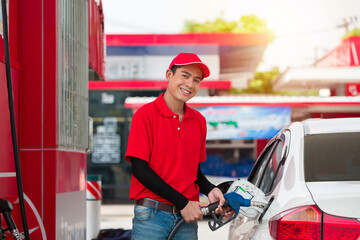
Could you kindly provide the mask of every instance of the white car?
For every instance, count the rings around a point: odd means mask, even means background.
[[[229,240],[252,239],[335,239],[360,239],[360,118],[339,118],[337,119],[310,119],[300,122],[294,122],[277,134],[267,145],[257,160],[247,180],[264,192],[264,197],[268,202],[267,208],[260,214],[252,218],[240,214],[230,223]]]

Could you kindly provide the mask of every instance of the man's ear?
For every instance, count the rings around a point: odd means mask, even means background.
[[[167,69],[166,72],[166,79],[168,82],[173,75],[173,72],[169,69]]]

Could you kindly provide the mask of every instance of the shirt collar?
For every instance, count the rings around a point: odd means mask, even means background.
[[[172,117],[175,115],[170,109],[167,105],[163,97],[164,93],[163,93],[155,100],[155,104],[160,113],[165,117]],[[186,102],[185,105],[185,111],[184,118],[189,118],[194,117],[194,114],[191,108],[187,106]]]

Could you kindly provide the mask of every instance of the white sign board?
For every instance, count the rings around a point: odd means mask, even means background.
[[[104,118],[104,125],[96,127],[97,131],[93,138],[93,143],[92,162],[97,163],[120,163],[120,135],[116,134],[117,126],[117,122],[116,118]]]

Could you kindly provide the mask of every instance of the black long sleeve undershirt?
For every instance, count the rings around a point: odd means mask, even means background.
[[[197,174],[197,178],[195,182],[199,187],[201,193],[207,196],[212,189],[216,186],[208,181],[208,180],[205,176],[200,169],[200,165],[199,163]]]
[[[181,210],[186,206],[189,200],[184,196],[168,184],[154,171],[150,167],[147,162],[143,160],[138,158],[132,157],[131,160],[132,168],[134,177],[142,184],[151,191],[172,203]],[[216,186],[209,182],[201,171],[199,164],[197,175],[197,179],[195,182],[200,187],[200,192],[206,195]]]

